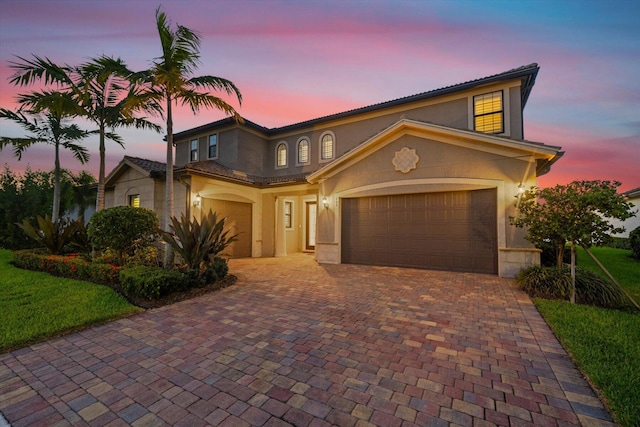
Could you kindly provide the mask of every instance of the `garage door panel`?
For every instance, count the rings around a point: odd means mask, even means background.
[[[391,265],[435,269],[489,273],[497,274],[496,190],[487,190],[441,193],[430,193],[373,197],[352,199],[343,199],[342,232],[342,262],[381,265]]]
[[[251,257],[252,227],[252,207],[250,203],[245,203],[211,199],[203,199],[203,210],[207,211],[210,209],[218,214],[218,218],[227,218],[224,225],[230,229],[230,235],[238,234],[237,241],[233,242],[225,251],[224,254],[232,258]]]

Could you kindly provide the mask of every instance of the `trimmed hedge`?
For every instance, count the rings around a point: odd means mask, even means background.
[[[636,228],[630,232],[629,237],[630,248],[632,252],[632,256],[638,259],[640,259],[640,227]]]
[[[120,271],[119,276],[122,292],[127,296],[131,298],[137,298],[147,300],[160,298],[174,292],[182,291],[188,288],[190,283],[187,277],[175,270],[166,270],[159,267],[136,266],[131,268],[124,269]]]
[[[532,297],[538,297],[548,299],[568,300],[571,293],[571,274],[568,268],[558,269],[554,267],[534,266],[521,270],[516,279],[520,287]],[[620,289],[612,283],[591,271],[576,267],[576,303],[609,308],[623,308],[630,304]]]
[[[141,300],[152,300],[161,298],[175,292],[179,292],[194,287],[203,287],[225,277],[228,273],[228,266],[225,259],[217,258],[211,266],[202,275],[199,271],[179,270],[167,270],[154,266],[144,266],[140,265],[127,267],[118,266],[103,262],[90,262],[78,255],[52,255],[34,252],[33,250],[23,250],[13,252],[13,264],[17,267],[35,271],[42,271],[53,275],[110,285],[129,298]]]
[[[90,262],[75,254],[63,256],[59,255],[52,255],[38,254],[31,250],[23,250],[13,252],[13,262],[17,267],[35,271],[42,271],[57,276],[82,280],[86,280],[103,284],[115,284],[119,283],[118,276],[123,267],[119,267],[111,264]]]

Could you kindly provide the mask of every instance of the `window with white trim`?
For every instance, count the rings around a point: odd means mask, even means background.
[[[481,132],[493,134],[504,133],[504,114],[503,91],[501,90],[485,94],[479,95],[473,97],[474,130]]]
[[[281,142],[277,145],[276,150],[276,167],[279,168],[283,168],[287,166],[287,146],[286,142]]]
[[[301,138],[297,144],[297,164],[301,165],[310,164],[310,142],[308,138]]]
[[[135,194],[133,195],[129,195],[129,206],[136,208],[139,208],[140,206],[140,196],[139,194]]]
[[[218,136],[217,134],[213,134],[208,136],[208,158],[211,159],[216,159],[218,156]]]
[[[332,132],[327,132],[320,136],[320,161],[327,161],[333,159],[335,154],[335,142],[334,140],[335,138]]]
[[[293,229],[293,202],[291,201],[285,201],[284,204],[284,221],[285,229]]]
[[[195,139],[190,141],[190,161],[197,161],[198,159],[198,139]]]

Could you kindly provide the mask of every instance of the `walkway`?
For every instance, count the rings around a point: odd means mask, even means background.
[[[520,426],[613,425],[610,418],[525,294],[514,288],[512,281],[484,275],[348,265],[318,266],[308,254],[285,258],[231,260],[231,272],[239,277],[234,286],[215,293],[55,339],[0,356],[0,412],[12,426],[56,426],[79,425],[104,426],[200,426],[431,426]]]

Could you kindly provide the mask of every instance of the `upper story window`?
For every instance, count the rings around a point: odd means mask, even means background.
[[[320,160],[325,161],[333,159],[335,154],[335,135],[331,132],[325,132],[320,138]]]
[[[190,161],[197,161],[198,159],[198,139],[195,139],[190,141]]]
[[[282,168],[287,166],[287,146],[286,142],[281,142],[277,145],[276,150],[276,167],[278,168]]]
[[[473,96],[474,123],[474,130],[486,133],[498,134],[504,132],[504,113],[503,92],[502,90],[480,95]]]
[[[139,208],[140,206],[140,195],[138,194],[134,194],[136,195],[129,195],[129,206],[136,208]]]
[[[297,164],[301,165],[310,164],[310,143],[309,139],[305,138],[301,138],[298,142],[297,147]]]
[[[208,158],[211,159],[216,159],[218,156],[218,135],[216,134],[212,134],[214,135],[209,135],[208,144]]]

